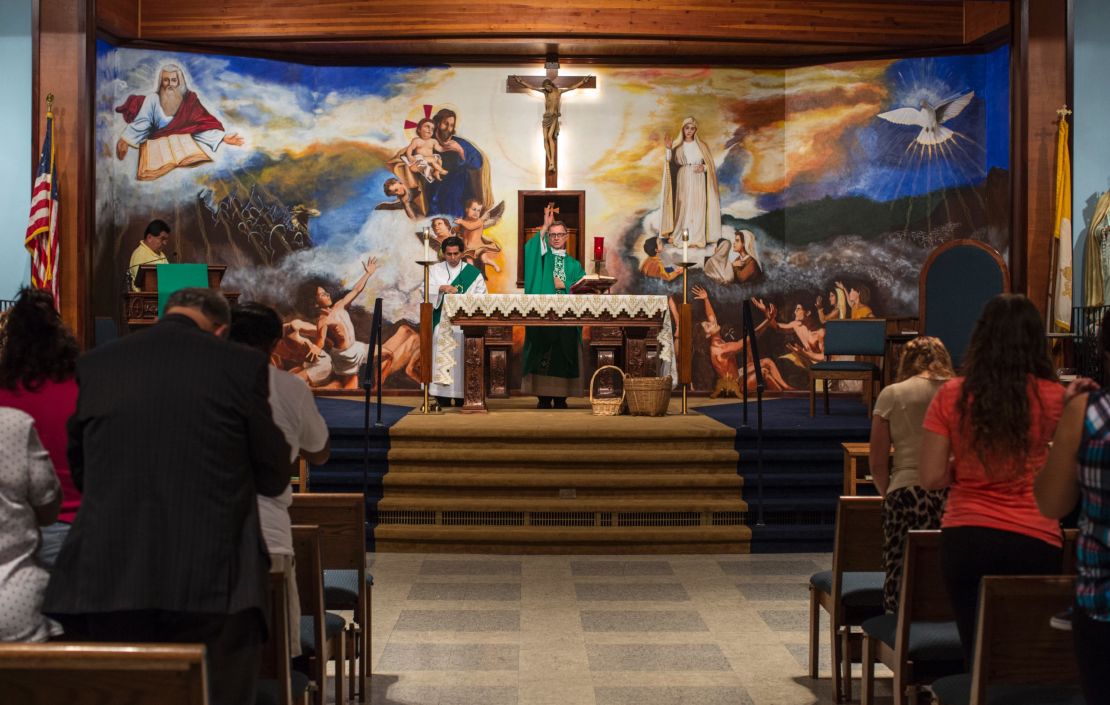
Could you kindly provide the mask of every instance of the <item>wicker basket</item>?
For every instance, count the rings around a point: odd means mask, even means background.
[[[594,383],[599,373],[610,368],[620,374],[623,381],[624,377],[623,371],[618,367],[611,365],[607,365],[598,368],[591,377],[589,392],[593,415],[602,416],[616,416],[621,414],[625,399],[625,389],[623,384],[620,398],[597,398],[594,394]]]
[[[628,401],[628,411],[630,415],[655,416],[664,416],[667,412],[671,396],[672,380],[671,376],[659,377],[630,377],[626,376],[624,382],[625,393]]]

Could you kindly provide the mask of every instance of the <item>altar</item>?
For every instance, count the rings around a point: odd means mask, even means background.
[[[667,297],[662,295],[537,295],[515,294],[459,294],[445,297],[441,313],[446,324],[441,324],[437,332],[437,351],[433,369],[433,381],[449,384],[457,345],[452,333],[458,326],[464,333],[464,412],[485,412],[485,341],[488,327],[534,326],[586,326],[593,325],[623,328],[624,333],[626,373],[631,376],[644,376],[647,364],[647,332],[656,327],[660,365],[666,370],[674,361],[672,322]]]

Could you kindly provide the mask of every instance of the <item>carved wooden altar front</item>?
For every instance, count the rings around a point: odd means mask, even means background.
[[[515,297],[510,306],[506,295],[471,296],[449,297],[450,306],[443,315],[464,332],[464,412],[485,412],[487,368],[491,393],[507,393],[509,368],[509,351],[503,343],[511,340],[511,328],[518,325],[533,326],[596,326],[598,362],[623,357],[625,372],[632,377],[654,374],[658,362],[672,360],[671,323],[665,297],[622,297],[603,295],[595,297],[596,306],[581,305],[585,297],[576,297],[575,310],[549,308],[558,297]],[[657,337],[659,345],[650,345],[649,333]],[[494,349],[487,359],[487,347]]]

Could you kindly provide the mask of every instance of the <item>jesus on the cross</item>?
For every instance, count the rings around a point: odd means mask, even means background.
[[[545,106],[542,122],[545,152],[547,159],[547,172],[556,172],[556,145],[559,132],[559,122],[562,94],[580,88],[587,84],[593,77],[589,75],[564,88],[560,88],[551,78],[545,78],[539,86],[527,82],[519,76],[514,75],[510,77],[519,87],[544,94]]]

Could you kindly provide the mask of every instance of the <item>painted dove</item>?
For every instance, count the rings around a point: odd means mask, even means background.
[[[944,143],[954,135],[953,131],[943,126],[943,123],[959,115],[967,106],[974,96],[974,90],[962,95],[941,102],[934,106],[923,100],[918,108],[905,107],[878,114],[878,117],[894,124],[918,126],[920,130],[915,141],[923,145],[934,146]]]

